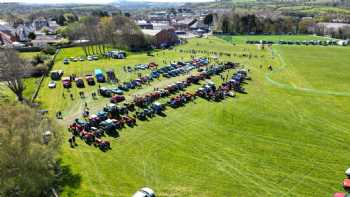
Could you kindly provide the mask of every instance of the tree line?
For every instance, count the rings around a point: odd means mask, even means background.
[[[311,34],[326,35],[330,35],[335,38],[339,38],[343,39],[350,38],[350,28],[346,27],[341,28],[337,29],[332,29],[320,26],[317,22],[320,22],[312,18],[305,18],[289,16],[282,16],[268,17],[260,16],[256,14],[243,14],[232,12],[221,15],[219,18],[217,24],[217,30],[227,34]]]
[[[82,44],[82,47],[86,55],[99,54],[104,54],[109,47],[129,50],[134,51],[146,50],[150,48],[152,42],[152,38],[143,34],[141,30],[134,21],[127,17],[119,15],[115,15],[113,16],[105,16],[101,17],[93,16],[82,17],[78,22],[72,23],[63,28],[60,33],[71,41],[76,40],[84,40],[89,41],[85,44]]]

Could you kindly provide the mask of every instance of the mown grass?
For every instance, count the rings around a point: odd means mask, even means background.
[[[121,130],[119,138],[105,137],[111,142],[112,150],[104,153],[78,140],[79,146],[72,150],[67,143],[63,145],[62,163],[70,168],[77,180],[74,184],[65,186],[62,196],[131,196],[139,187],[148,186],[154,189],[158,196],[331,196],[333,192],[341,190],[341,182],[344,177],[343,172],[349,165],[348,143],[350,124],[350,102],[348,97],[317,95],[311,93],[280,88],[268,82],[264,77],[268,74],[267,65],[272,64],[275,69],[281,66],[279,58],[268,49],[260,50],[254,45],[233,45],[214,37],[207,39],[193,39],[187,44],[179,47],[175,50],[161,51],[154,57],[148,57],[143,54],[131,55],[125,60],[102,60],[91,63],[73,63],[69,65],[63,65],[61,60],[66,56],[77,56],[81,54],[80,49],[65,49],[58,59],[55,69],[64,69],[67,74],[73,73],[84,74],[98,67],[104,69],[113,68],[122,81],[133,77],[123,73],[122,66],[137,63],[146,63],[150,61],[175,60],[191,56],[179,54],[179,48],[227,52],[237,55],[222,59],[240,62],[251,70],[252,80],[245,87],[248,93],[219,103],[209,102],[199,99],[179,109],[170,109],[166,111],[167,117],[157,117],[149,121],[139,122],[137,127]],[[302,80],[304,84],[312,84],[314,88],[324,85],[322,81],[328,80],[336,89],[345,87],[342,80],[350,76],[350,69],[345,69],[344,56],[345,52],[338,53],[337,48],[330,47],[323,51],[322,47],[306,48],[294,48],[283,46],[276,48],[288,64],[290,74],[274,73],[273,79],[288,83]],[[51,111],[62,110],[66,118],[61,124],[66,125],[70,123],[69,119],[79,116],[79,110],[84,100],[61,99],[63,90],[59,84],[58,89],[50,90],[45,86],[40,93],[40,100],[45,108]],[[311,54],[332,58],[332,68],[342,75],[328,75],[329,69],[323,70],[324,65],[315,58],[302,58],[309,50]],[[101,98],[93,102],[87,98],[88,105],[95,111],[109,101]],[[153,87],[167,85],[177,78],[153,83],[147,90],[153,90]],[[239,56],[244,53],[252,53],[252,58]],[[75,87],[71,91],[76,98],[78,91]],[[94,91],[95,87],[84,90],[87,92]],[[131,95],[143,90],[127,93]],[[218,76],[213,81],[219,83]]]
[[[316,36],[312,35],[239,35],[235,36],[221,36],[219,37],[229,42],[231,42],[237,44],[244,44],[248,41],[262,41],[260,40],[267,41],[272,41],[277,42],[281,40],[288,41],[301,41],[320,40],[329,40],[329,38],[325,37]]]
[[[284,60],[287,68],[272,77],[275,79],[293,86],[309,88],[326,91],[345,92],[350,92],[348,89],[349,88],[350,80],[347,70],[349,70],[350,60],[347,56],[350,52],[350,48],[346,47],[333,47],[330,51],[330,47],[316,47],[294,46],[276,46],[276,56],[280,55]],[[296,76],[290,76],[293,75],[300,75],[300,77]]]

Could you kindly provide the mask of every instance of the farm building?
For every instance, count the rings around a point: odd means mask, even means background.
[[[154,36],[154,43],[156,47],[160,47],[160,48],[172,46],[179,43],[180,41],[174,29],[164,29],[162,30]]]

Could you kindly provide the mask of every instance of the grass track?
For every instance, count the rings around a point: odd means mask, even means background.
[[[331,54],[321,57],[316,54],[310,54],[312,50],[308,49],[309,50],[301,49],[307,51],[306,56],[304,55],[298,54],[298,58],[299,60],[307,58],[311,56],[317,57],[318,61],[317,67],[312,71],[312,75],[317,76],[321,76],[328,85],[323,83],[317,87],[321,89],[315,89],[306,87],[302,87],[296,86],[292,79],[290,82],[288,77],[283,79],[285,81],[289,81],[289,83],[283,83],[273,80],[272,76],[284,71],[288,72],[288,65],[278,50],[274,49],[273,52],[280,59],[281,63],[281,67],[265,75],[266,80],[275,85],[281,88],[292,90],[302,91],[307,92],[312,94],[325,95],[343,96],[350,97],[350,91],[345,87],[348,83],[347,81],[348,73],[343,73],[343,69],[348,69],[348,65],[350,62],[346,59],[342,59],[342,60],[337,67],[337,70],[330,66],[333,62],[334,58]],[[341,47],[341,48],[332,49],[344,54],[350,52],[350,49]],[[327,76],[322,76],[323,75],[335,75],[335,77],[330,79],[336,80],[331,82]],[[324,51],[329,49],[322,48],[316,47],[318,48],[310,48],[316,50],[322,50]],[[321,90],[330,85],[331,85],[330,89],[337,89],[335,90]],[[289,48],[287,47],[276,47],[283,51]],[[302,64],[302,66],[309,66],[302,62],[298,62],[298,64]],[[295,47],[291,50],[300,50],[300,47]],[[327,69],[328,66],[328,72],[324,68],[321,72],[321,66]],[[281,79],[286,76],[279,76],[280,80]],[[300,66],[299,65],[299,69],[306,69]],[[317,81],[315,80],[311,79],[308,81]],[[314,72],[320,72],[316,74]]]

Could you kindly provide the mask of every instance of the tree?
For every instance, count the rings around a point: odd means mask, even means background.
[[[315,25],[315,21],[312,19],[304,19],[300,21],[298,25],[299,27],[299,32],[302,33],[308,33],[311,31],[308,31],[313,29]]]
[[[31,40],[35,40],[36,36],[34,32],[30,32],[28,35],[28,38]]]
[[[57,17],[56,22],[57,24],[63,26],[65,25],[66,19],[63,14],[61,14]]]
[[[23,102],[25,99],[23,95],[23,90],[24,92],[25,87],[23,83],[23,77],[29,74],[30,70],[29,68],[30,64],[24,60],[20,58],[15,50],[11,49],[0,49],[0,81],[2,81],[6,83],[6,84],[9,88],[17,97],[18,101]]]
[[[39,114],[27,106],[23,105],[16,105],[4,106],[0,106],[1,115],[0,113],[0,196],[16,197],[19,196],[44,196],[44,193],[47,192],[55,179],[56,158],[59,148],[61,142],[61,138],[57,128],[53,121]]]
[[[209,14],[205,16],[204,20],[204,24],[208,25],[209,26],[213,24],[213,20],[214,20],[213,14]]]

